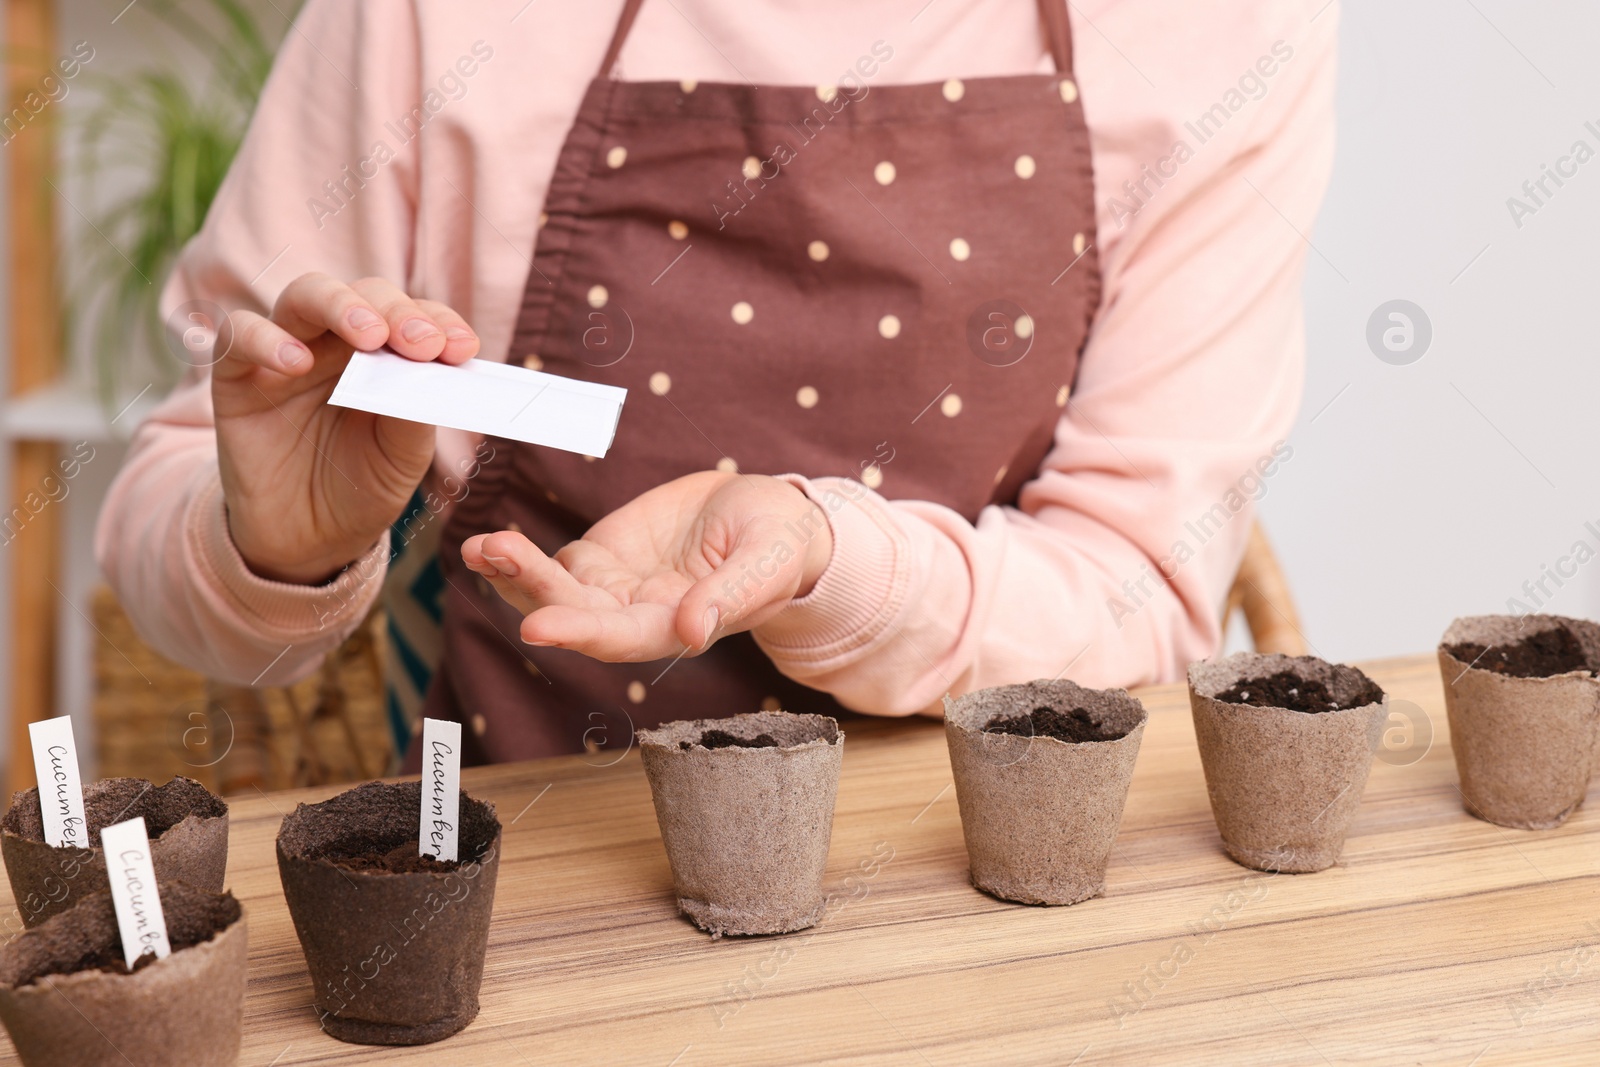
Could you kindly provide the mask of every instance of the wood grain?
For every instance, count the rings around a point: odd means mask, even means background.
[[[1179,686],[1144,691],[1150,718],[1104,897],[1065,909],[1004,905],[970,888],[942,728],[934,722],[850,722],[827,881],[836,908],[817,929],[783,938],[712,941],[677,916],[648,792],[635,752],[606,767],[607,754],[468,771],[467,789],[497,804],[507,832],[479,1020],[447,1043],[404,1051],[342,1045],[317,1031],[308,976],[281,897],[272,848],[282,811],[335,790],[308,790],[236,801],[230,880],[251,916],[251,973],[242,1064],[401,1063],[432,1064],[916,1064],[1409,1064],[1594,1063],[1600,1034],[1600,816],[1582,809],[1560,830],[1507,831],[1466,816],[1458,799],[1435,661],[1420,657],[1369,665],[1374,677],[1436,732],[1427,755],[1407,766],[1403,751],[1376,764],[1341,867],[1310,876],[1247,872],[1223,857],[1208,807],[1185,695]]]
[[[59,371],[61,342],[56,270],[55,203],[48,176],[54,171],[54,134],[58,105],[48,103],[24,125],[0,133],[8,174],[10,368],[6,394],[12,398],[49,383]],[[54,678],[58,595],[50,583],[59,570],[60,508],[52,503],[30,518],[8,548],[11,595],[8,610],[12,640],[9,687],[7,792],[35,784],[26,724],[56,714]],[[6,68],[5,117],[18,108],[31,115],[23,100],[37,91],[56,58],[54,0],[5,0]],[[56,474],[57,446],[48,442],[21,441],[10,448],[11,499],[0,510],[9,515],[28,493],[38,492],[46,476]]]
[[[59,503],[49,501],[42,486],[59,483],[58,447],[51,442],[19,441],[10,444],[12,499],[0,515],[0,523],[10,519],[18,525],[9,527],[0,537],[10,570],[10,649],[8,755],[4,787],[6,796],[36,784],[28,724],[57,714],[55,678],[58,612],[62,601],[55,584],[59,575],[62,509]]]

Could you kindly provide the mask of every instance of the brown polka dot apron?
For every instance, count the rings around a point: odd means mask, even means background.
[[[627,0],[600,73],[589,88],[555,166],[509,359],[558,374],[629,389],[613,448],[603,461],[503,440],[443,532],[444,650],[426,713],[468,723],[468,759],[501,761],[628,745],[634,729],[678,718],[724,716],[768,706],[840,714],[831,697],[782,677],[747,634],[726,638],[698,658],[612,665],[562,650],[528,648],[517,639],[521,616],[461,563],[460,544],[475,533],[517,528],[550,554],[647,489],[706,468],[856,478],[886,497],[939,502],[973,521],[985,505],[1013,503],[1048,451],[1099,298],[1090,144],[1073,72],[1065,0],[1039,0],[1041,24],[1058,72],[909,85],[873,84],[893,50],[880,42],[839,85],[818,87],[620,81],[610,75],[642,0]]]

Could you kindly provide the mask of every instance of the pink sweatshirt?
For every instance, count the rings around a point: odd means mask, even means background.
[[[858,485],[830,515],[835,555],[814,590],[758,630],[757,640],[783,672],[861,711],[895,716],[934,709],[945,692],[1063,674],[1092,687],[1168,681],[1219,645],[1219,616],[1259,498],[1285,461],[1303,376],[1301,272],[1331,159],[1336,7],[1268,0],[1079,0],[1071,6],[1077,77],[1092,133],[1104,295],[1070,403],[1065,396],[1054,448],[1014,507],[987,507],[975,525],[929,502],[888,501]],[[313,269],[349,279],[376,274],[458,309],[482,335],[482,359],[505,359],[549,175],[568,127],[613,28],[621,0],[568,3],[309,0],[285,41],[245,144],[206,221],[164,291],[166,309],[197,298],[266,311],[289,280]],[[141,427],[101,516],[96,544],[102,568],[140,629],[158,649],[214,678],[280,685],[303,676],[360,621],[378,594],[388,538],[328,589],[269,582],[249,572],[226,532],[207,379],[191,374]],[[880,84],[1051,71],[1033,0],[647,0],[621,58],[622,78],[829,85],[877,40],[893,45]],[[440,430],[438,468],[448,471],[473,443],[467,435]],[[798,480],[820,502],[836,479]]]

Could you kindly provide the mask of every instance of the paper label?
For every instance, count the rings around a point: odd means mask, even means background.
[[[131,969],[140,956],[152,952],[160,959],[170,956],[171,950],[158,892],[144,817],[140,816],[105,828],[101,832],[102,846],[126,964]]]
[[[431,425],[459,429],[603,458],[611,444],[627,392],[622,388],[581,381],[478,358],[458,366],[407,359],[385,349],[370,353],[355,352],[327,403]]]
[[[51,846],[90,848],[79,766],[70,716],[60,716],[28,724],[39,792],[45,842]]]
[[[423,722],[423,754],[419,853],[446,862],[458,860],[460,780],[460,753],[461,723],[425,718]]]

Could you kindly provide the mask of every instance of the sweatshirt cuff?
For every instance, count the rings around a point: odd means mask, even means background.
[[[907,564],[908,539],[895,522],[886,501],[855,480],[838,478],[807,479],[794,473],[779,477],[804,492],[823,512],[833,535],[832,557],[808,596],[792,599],[784,609],[752,632],[758,644],[774,661],[819,662],[856,652],[879,639],[903,607],[909,579]]]
[[[231,539],[220,481],[215,479],[193,498],[185,525],[190,541],[191,555],[199,569],[198,579],[244,619],[247,630],[263,638],[295,643],[323,636],[341,637],[364,619],[381,591],[389,555],[390,534],[386,529],[373,547],[342,570],[332,581],[314,587],[266,579],[251,571]]]

